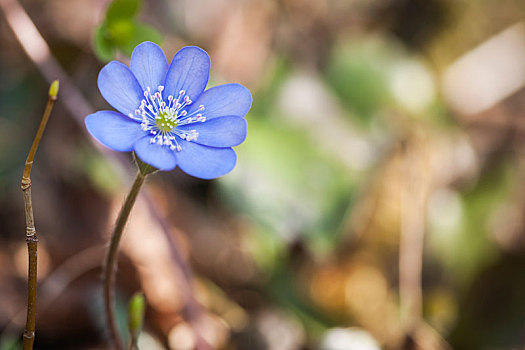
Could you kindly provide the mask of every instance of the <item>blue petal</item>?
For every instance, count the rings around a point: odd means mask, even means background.
[[[207,53],[198,47],[191,46],[185,47],[178,51],[174,57],[169,67],[165,82],[165,97],[170,95],[177,97],[180,91],[184,90],[187,96],[194,101],[199,97],[206,87],[208,81],[210,69],[210,59]]]
[[[196,130],[198,133],[198,138],[194,142],[204,145],[215,147],[231,147],[239,145],[245,140],[247,132],[247,123],[245,119],[237,116],[224,116],[207,121],[203,123],[199,122],[177,127],[177,129],[187,131]]]
[[[178,141],[182,148],[181,152],[177,152],[177,156],[178,166],[186,173],[195,177],[205,179],[213,179],[224,175],[230,172],[235,167],[236,161],[236,153],[230,148],[217,148],[200,145],[193,142],[189,142],[178,139]]]
[[[112,61],[102,68],[98,76],[98,86],[101,93],[105,100],[116,109],[125,115],[132,114],[139,107],[141,99],[143,99],[143,91],[134,75],[127,66],[120,62]]]
[[[231,115],[242,117],[244,117],[251,107],[252,101],[252,97],[250,91],[240,84],[224,84],[206,90],[188,109],[188,113],[190,114],[198,109],[200,105],[203,105],[205,109],[201,114],[206,117],[207,120],[219,117]]]
[[[134,149],[137,156],[144,162],[160,170],[170,170],[174,169],[177,163],[177,158],[174,151],[170,150],[169,146],[161,145],[156,143],[152,144],[150,142],[151,137],[147,136],[140,139],[134,144]]]
[[[134,144],[139,138],[143,137],[145,133],[141,128],[139,123],[119,113],[112,111],[100,111],[93,114],[88,115],[85,119],[86,128],[91,135],[102,144],[116,151],[127,152],[132,150]]]
[[[131,57],[130,68],[144,91],[149,87],[151,88],[152,92],[157,91],[159,85],[163,85],[165,80],[166,75],[168,68],[167,60],[161,48],[154,43],[148,41],[140,44],[134,49]]]

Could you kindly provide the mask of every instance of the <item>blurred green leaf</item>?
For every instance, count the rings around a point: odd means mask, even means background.
[[[100,60],[105,61],[109,61],[114,57],[116,49],[109,37],[105,23],[96,29],[94,39],[94,45],[95,53]]]
[[[136,43],[136,45],[144,41],[151,41],[158,44],[162,42],[163,38],[162,34],[156,29],[154,27],[147,24],[136,22],[135,25],[134,35],[132,40]]]
[[[249,137],[238,150],[239,160],[238,170],[233,174],[221,180],[222,190],[232,206],[256,219],[260,225],[278,241],[289,241],[298,235],[310,245],[323,249],[322,253],[337,243],[342,219],[352,202],[352,195],[357,179],[341,162],[319,148],[303,130],[293,125],[287,125],[282,117],[277,124],[267,119],[252,117],[250,121]],[[249,173],[243,173],[244,169],[257,169]]]
[[[434,228],[429,242],[436,255],[448,269],[455,280],[459,282],[461,286],[466,288],[481,270],[497,258],[498,250],[489,237],[494,213],[504,203],[509,200],[516,189],[517,178],[512,162],[503,159],[499,164],[491,164],[491,168],[484,172],[476,184],[469,192],[462,194],[461,199],[461,219],[458,227],[453,230],[449,229],[445,231]]]
[[[135,23],[131,23],[132,27],[131,36],[126,42],[121,44],[119,47],[125,54],[130,55],[135,47],[139,44],[145,41],[151,41],[160,44],[162,41],[162,35],[156,29],[151,26],[137,22],[133,22]]]
[[[137,0],[114,0],[108,7],[105,20],[95,31],[94,40],[94,49],[97,57],[103,61],[108,61],[114,58],[117,50],[121,51],[126,55],[131,56],[133,49],[142,42],[147,41],[151,41],[160,44],[162,41],[162,35],[153,27],[135,20],[135,17],[140,6],[141,2]]]
[[[265,272],[270,273],[278,267],[280,267],[278,262],[284,254],[286,248],[285,241],[275,239],[275,236],[270,232],[265,232],[263,227],[258,227],[258,229],[247,236],[247,242],[249,246],[249,250],[251,255],[259,267]]]
[[[307,331],[308,336],[314,339],[320,337],[327,329],[336,325],[337,323],[331,316],[326,314],[314,305],[310,303],[301,291],[301,286],[294,271],[290,267],[290,262],[283,260],[278,268],[265,286],[265,292],[278,304],[289,311],[295,317],[302,322]]]
[[[388,45],[380,41],[366,40],[362,42],[351,42],[344,46],[335,49],[326,71],[326,76],[328,83],[347,107],[352,110],[361,122],[368,123],[381,108],[389,101],[388,76],[388,68],[395,51]]]
[[[134,27],[134,23],[130,20],[126,19],[117,20],[109,23],[107,23],[107,30],[110,38],[113,43],[116,47],[121,47],[129,44],[133,37],[135,28]]]
[[[16,80],[11,81],[8,76],[4,76],[6,80],[3,84],[8,88],[0,94],[0,107],[1,105],[0,126],[0,191],[17,186],[20,180],[20,172],[23,168],[25,159],[38,125],[42,112],[42,104],[48,98],[43,92],[46,88],[41,79],[36,79],[33,77],[25,75],[21,76]]]
[[[265,75],[263,76],[256,92],[257,98],[253,100],[253,104],[251,110],[251,115],[270,115],[275,107],[275,103],[279,95],[280,87],[290,74],[291,67],[291,63],[284,58],[279,56],[273,61]]]
[[[21,349],[22,345],[18,336],[8,335],[4,335],[0,340],[0,350],[14,350]]]
[[[74,157],[72,157],[74,165],[74,168],[82,169],[82,173],[87,175],[88,179],[98,188],[107,193],[115,193],[121,184],[120,179],[108,160],[93,152],[87,149],[78,149]]]
[[[115,0],[109,4],[106,14],[106,22],[111,23],[115,21],[125,20],[129,20],[136,15],[141,5],[141,0]]]

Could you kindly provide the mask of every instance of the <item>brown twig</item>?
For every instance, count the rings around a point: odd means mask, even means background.
[[[21,183],[25,207],[26,227],[26,239],[28,250],[28,289],[27,312],[26,324],[23,336],[23,350],[32,350],[35,336],[36,300],[37,272],[37,246],[38,240],[34,222],[31,191],[31,182],[30,175],[35,154],[50,116],[55,101],[56,101],[58,90],[58,82],[56,79],[51,85],[47,104],[43,116],[29,152],[25,165]]]

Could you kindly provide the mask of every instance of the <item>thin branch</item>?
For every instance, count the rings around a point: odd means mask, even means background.
[[[23,350],[32,350],[35,337],[36,299],[37,275],[37,247],[38,239],[34,222],[31,191],[31,182],[30,175],[35,154],[50,116],[55,101],[56,101],[58,90],[58,81],[55,80],[51,85],[47,104],[37,132],[34,139],[26,161],[22,178],[21,183],[25,207],[26,229],[26,239],[28,250],[28,288],[27,311],[26,324],[23,336]]]

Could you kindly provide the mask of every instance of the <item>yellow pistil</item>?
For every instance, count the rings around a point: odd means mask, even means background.
[[[178,124],[177,117],[168,111],[160,111],[155,118],[158,129],[162,132],[169,132],[173,130]]]

